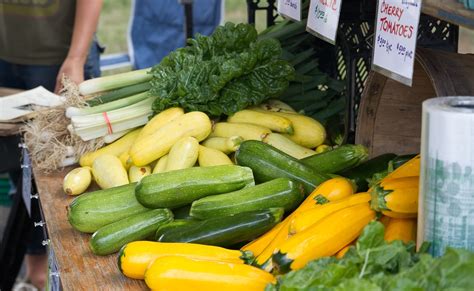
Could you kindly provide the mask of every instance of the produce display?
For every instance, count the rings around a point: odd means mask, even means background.
[[[319,70],[315,50],[307,44],[310,40],[302,24],[283,21],[259,34],[251,25],[229,23],[216,29],[211,36],[197,35],[186,47],[175,50],[154,67],[85,81],[78,88],[85,97],[85,106],[71,107],[64,112],[70,120],[69,133],[85,141],[103,139],[107,144],[78,157],[79,166],[64,176],[63,189],[66,195],[76,196],[68,206],[68,221],[75,230],[89,235],[90,251],[96,256],[118,255],[118,272],[132,279],[142,280],[153,290],[344,290],[381,290],[456,289],[474,285],[469,272],[474,272],[474,253],[450,248],[443,257],[433,258],[426,253],[426,245],[415,253],[420,166],[420,155],[399,156],[389,153],[369,159],[368,149],[362,145],[341,143],[341,133],[337,131],[345,104],[342,82],[330,78]],[[309,1],[305,1],[303,14],[306,18]]]
[[[189,136],[178,139],[171,133],[168,141],[160,140],[160,145],[168,143],[167,149],[150,155],[155,157],[155,170],[165,156],[165,166],[153,174],[148,173],[136,181],[113,187],[106,184],[103,189],[79,196],[70,204],[68,216],[71,225],[79,231],[93,233],[90,242],[91,251],[97,255],[108,255],[119,251],[119,269],[128,277],[144,280],[151,289],[169,285],[202,287],[222,286],[225,276],[237,276],[236,273],[225,275],[230,270],[242,269],[238,280],[225,280],[229,287],[237,290],[242,287],[258,290],[279,287],[291,271],[305,270],[314,261],[328,257],[345,258],[367,225],[377,218],[377,213],[384,212],[380,219],[386,224],[385,240],[410,243],[416,239],[416,221],[406,217],[416,216],[417,196],[418,182],[419,156],[415,157],[393,170],[394,155],[379,157],[384,166],[377,165],[381,171],[371,173],[381,179],[366,192],[357,192],[357,182],[337,175],[358,168],[373,169],[374,160],[367,160],[367,150],[359,145],[346,145],[298,159],[263,141],[243,138],[232,133],[227,136],[211,136],[206,148],[194,137]],[[161,114],[150,120],[155,126],[155,132],[138,133],[131,144],[121,152],[116,150],[113,156],[105,151],[92,162],[93,166],[104,158],[113,160],[109,165],[120,168],[114,178],[127,179],[125,166],[118,157],[142,140],[152,135],[188,114],[183,111],[170,121],[155,125]],[[232,162],[218,165],[200,165],[201,147],[208,151],[218,151]],[[196,124],[178,123],[187,125],[192,129],[181,128],[182,132],[204,132]],[[234,157],[236,164],[224,153],[214,148],[226,148]],[[170,162],[183,165],[185,160],[193,160],[186,165],[168,169]],[[132,157],[129,170],[137,168]],[[199,277],[188,276],[193,272],[201,272]],[[115,142],[123,144],[125,136]],[[405,189],[409,189],[408,195],[403,195]],[[209,137],[214,134],[206,130]]]

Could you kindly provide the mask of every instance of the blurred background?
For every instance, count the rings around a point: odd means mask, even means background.
[[[103,8],[101,13],[98,31],[98,37],[100,44],[106,48],[104,54],[109,55],[107,54],[123,53],[127,52],[127,31],[129,22],[132,0],[104,0]],[[236,23],[243,22],[247,22],[247,9],[246,0],[223,0],[225,9],[223,22],[230,21]],[[256,22],[256,28],[260,31],[265,28],[265,11],[257,11]],[[103,75],[112,74],[121,71],[126,71],[131,68],[122,68],[103,72]],[[260,17],[259,13],[263,13]]]

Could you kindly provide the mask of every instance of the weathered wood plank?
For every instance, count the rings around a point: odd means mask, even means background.
[[[422,7],[422,12],[432,16],[460,26],[464,26],[471,29],[474,29],[474,10],[465,9],[464,5],[456,0],[423,0]]]
[[[67,207],[74,197],[65,195],[62,190],[62,179],[70,168],[62,171],[47,175],[39,171],[34,169],[34,175],[41,202],[50,240],[50,244],[54,250],[59,268],[61,282],[64,290],[147,290],[146,286],[143,281],[128,279],[119,272],[117,265],[117,254],[102,257],[93,255],[90,250],[89,245],[90,234],[83,234],[73,229],[67,221]]]

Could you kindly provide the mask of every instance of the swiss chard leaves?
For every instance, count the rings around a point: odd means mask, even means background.
[[[257,40],[257,32],[253,26],[246,24],[237,24],[228,23],[224,26],[218,27],[210,37],[199,35],[188,41],[188,46],[176,50],[163,59],[161,63],[152,69],[153,76],[151,94],[160,97],[153,103],[153,111],[159,112],[169,107],[179,106],[188,111],[202,111],[214,116],[218,116],[222,114],[230,115],[248,106],[258,104],[269,98],[274,98],[281,94],[288,86],[290,80],[294,79],[294,69],[288,62],[281,59],[281,48],[279,42],[274,39]]]

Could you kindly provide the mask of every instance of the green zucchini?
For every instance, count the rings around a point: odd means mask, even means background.
[[[362,163],[356,167],[339,173],[342,176],[352,180],[356,183],[358,192],[364,192],[368,190],[369,186],[368,181],[372,178],[375,173],[381,172],[386,170],[390,161],[391,161],[397,156],[392,153],[386,153],[388,154],[383,154]]]
[[[135,190],[135,194],[138,201],[143,205],[149,208],[167,208],[174,209],[191,203],[196,200],[206,196],[230,192],[255,184],[252,172],[250,168],[233,165],[221,165],[223,166],[201,167],[195,167],[155,174],[144,177],[138,184]]]
[[[193,219],[189,214],[191,206],[190,204],[174,209],[173,210],[174,218],[177,219],[187,219],[185,220]]]
[[[235,155],[235,159],[239,165],[250,167],[253,171],[255,180],[260,183],[272,180],[276,178],[285,177],[293,180],[302,183],[307,194],[311,193],[319,184],[329,179],[330,177],[315,170],[296,159],[270,145],[264,143],[260,141],[253,140],[243,141]]]
[[[173,216],[171,211],[167,209],[154,209],[143,213],[139,213],[107,225],[101,228],[94,233],[89,243],[92,252],[97,255],[107,255],[118,251],[124,245],[130,242],[134,241],[147,239],[153,237],[156,231],[159,226],[172,220]]]
[[[177,227],[173,229],[169,229],[161,234],[162,235],[156,239],[161,242],[185,242],[228,247],[244,241],[250,241],[261,235],[269,230],[281,220],[284,212],[284,208],[274,208],[260,211],[245,212],[229,216],[217,217],[201,221],[191,224]]]
[[[191,207],[190,216],[200,219],[207,219],[220,216],[232,215],[247,211],[255,211],[279,207],[283,208],[286,212],[294,210],[301,202],[304,198],[305,194],[302,183],[295,182],[287,178],[278,178],[252,187],[250,187],[224,194],[210,196],[194,201]]]
[[[194,223],[199,222],[199,220],[183,219],[176,219],[174,220],[164,224],[160,225],[156,231],[155,236],[155,240],[159,240],[158,239],[162,234],[167,232],[171,229],[187,225],[196,224]]]
[[[88,100],[87,103],[90,106],[95,106],[113,101],[120,99],[140,93],[147,91],[151,88],[151,84],[147,80],[147,82],[140,83],[115,90],[111,91],[92,99]]]
[[[301,158],[301,162],[322,173],[329,173],[331,174],[346,170],[355,167],[368,158],[368,151],[366,147],[362,145],[355,145],[347,144],[333,149],[329,151],[318,154],[302,159]]]
[[[101,227],[124,218],[138,213],[142,213],[148,210],[137,201],[135,197],[135,187],[136,183],[126,185],[102,190],[96,191],[81,195],[74,199],[67,208],[68,221],[76,230],[87,233],[93,233]]]

